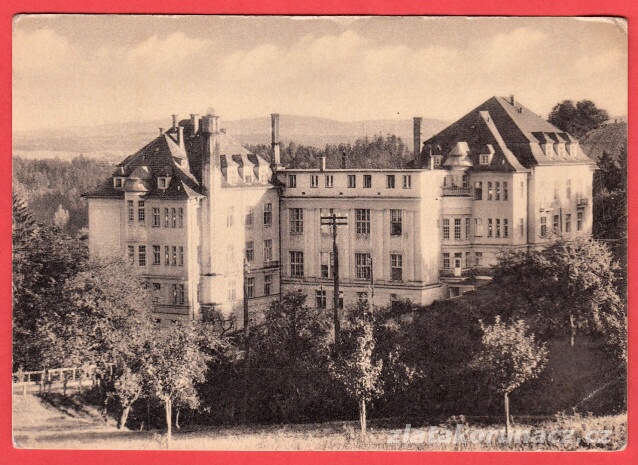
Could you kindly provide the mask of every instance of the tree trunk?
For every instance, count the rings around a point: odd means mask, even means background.
[[[510,424],[509,405],[509,401],[508,392],[505,392],[504,396],[505,418],[505,436],[507,437],[509,436]]]
[[[176,413],[175,426],[178,431],[180,429],[179,418],[180,413],[180,409],[178,408]]]
[[[171,449],[172,431],[172,401],[170,398],[166,398],[165,403],[166,416],[167,430],[167,443],[166,445],[167,449]]]
[[[130,403],[129,405],[123,407],[122,413],[117,426],[118,429],[123,429],[125,426],[131,407]]]
[[[359,407],[360,415],[360,422],[361,434],[364,438],[365,437],[367,432],[366,409],[366,403],[364,399],[362,399],[361,398]]]
[[[574,316],[571,310],[570,312],[570,332],[571,330],[570,339],[570,343],[571,347],[574,347],[576,329],[575,326]]]

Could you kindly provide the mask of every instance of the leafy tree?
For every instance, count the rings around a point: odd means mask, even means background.
[[[549,114],[548,121],[558,128],[578,138],[582,137],[583,135],[603,122],[609,119],[608,113],[602,109],[598,109],[592,101],[588,100],[583,100],[575,103],[570,100],[564,100],[556,105]]]
[[[543,370],[547,362],[547,350],[544,344],[537,343],[532,335],[527,334],[528,330],[523,320],[518,320],[511,324],[506,324],[497,316],[493,325],[485,325],[481,321],[481,326],[484,332],[482,339],[483,349],[472,362],[471,364],[488,373],[488,381],[490,388],[503,395],[504,400],[506,435],[508,435],[510,426],[509,403],[509,394],[527,381],[536,378]]]
[[[53,222],[56,227],[60,229],[64,229],[69,221],[69,212],[60,204],[53,217]]]

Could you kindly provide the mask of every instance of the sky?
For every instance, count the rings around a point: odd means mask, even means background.
[[[615,116],[627,115],[627,25],[621,20],[562,18],[362,17],[207,16],[23,15],[13,20],[13,128],[15,132],[169,118],[171,114],[203,114],[212,108],[225,120],[260,117],[275,113],[324,117],[342,121],[404,119],[419,116],[453,122],[490,97],[514,95],[524,105],[545,118],[559,101],[589,99]]]

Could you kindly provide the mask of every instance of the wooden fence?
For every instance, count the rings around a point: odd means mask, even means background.
[[[96,381],[96,366],[92,366],[48,369],[37,371],[19,371],[12,374],[12,387],[14,393],[21,393],[25,395],[29,392],[42,392],[61,389],[65,392],[67,388],[73,387],[79,390],[83,388],[95,385]]]

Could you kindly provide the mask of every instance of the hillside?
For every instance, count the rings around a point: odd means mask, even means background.
[[[614,160],[618,160],[621,149],[627,145],[627,125],[626,121],[620,121],[618,122],[608,122],[586,133],[580,140],[580,145],[587,156],[597,161],[604,152],[607,152]]]

